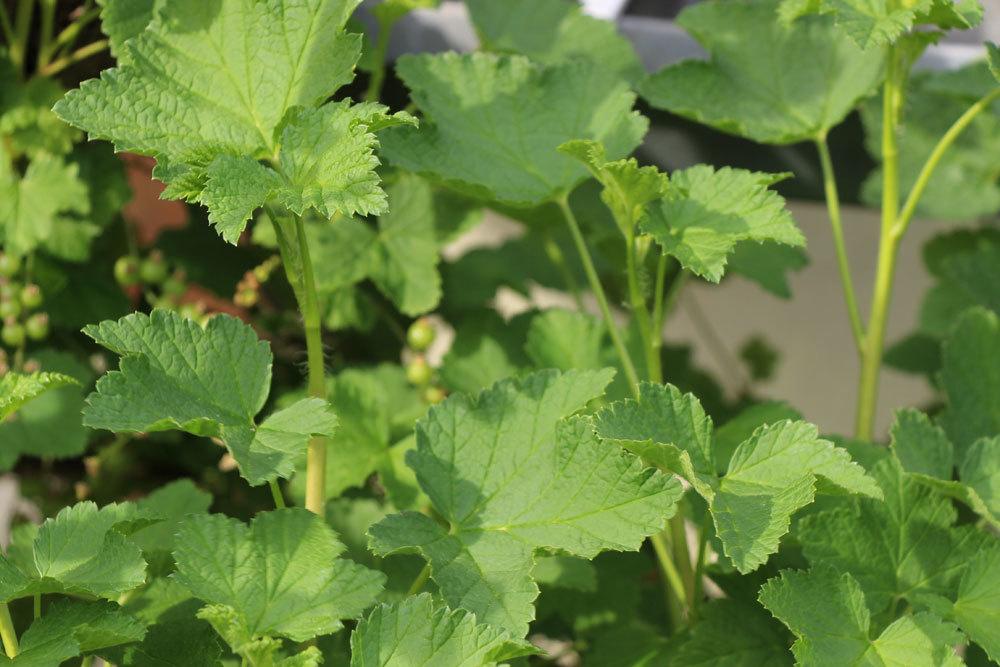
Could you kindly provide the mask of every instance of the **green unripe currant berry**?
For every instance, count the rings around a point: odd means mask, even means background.
[[[184,279],[183,273],[178,271],[169,277],[163,282],[162,289],[163,293],[170,296],[177,297],[184,295],[187,290],[187,285]]]
[[[7,299],[0,301],[0,319],[16,319],[21,314],[22,308],[20,302],[14,299]]]
[[[14,348],[21,347],[25,341],[25,331],[23,326],[12,320],[8,320],[0,331],[0,338],[7,347]]]
[[[410,326],[407,332],[407,341],[409,345],[413,350],[421,352],[427,350],[431,345],[435,338],[435,330],[430,321],[426,318],[419,318]]]
[[[24,326],[28,337],[32,340],[37,341],[41,341],[48,337],[50,328],[49,323],[49,316],[45,313],[35,313],[27,319]]]
[[[443,401],[447,396],[446,392],[441,387],[433,386],[428,386],[423,393],[423,398],[426,403],[430,405],[435,405]]]
[[[114,275],[116,280],[121,287],[126,288],[134,286],[139,283],[139,263],[137,259],[129,255],[119,257],[114,266]]]
[[[256,305],[259,300],[259,293],[256,289],[250,288],[240,288],[234,296],[234,304],[242,308],[250,308]]]
[[[160,251],[154,250],[141,264],[139,270],[139,275],[142,281],[147,284],[159,284],[164,282],[168,276],[168,266]]]
[[[19,258],[8,253],[0,253],[0,276],[11,278],[18,274],[21,263]]]
[[[408,381],[413,385],[420,387],[427,385],[430,381],[433,374],[433,370],[423,356],[416,356],[406,367],[406,376]]]
[[[27,284],[22,289],[20,295],[20,300],[23,306],[30,311],[38,308],[44,303],[44,296],[39,286],[35,284]]]
[[[187,303],[179,305],[178,313],[182,318],[194,320],[199,320],[204,313],[204,309],[197,304],[193,303]]]

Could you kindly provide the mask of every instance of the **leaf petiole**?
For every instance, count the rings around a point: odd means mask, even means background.
[[[638,398],[638,389],[639,379],[617,324],[610,309],[606,295],[577,221],[568,202],[568,196],[564,194],[560,197],[556,201],[570,230],[573,240],[586,274],[588,281],[600,308],[613,343],[624,369],[630,387],[634,395]]]

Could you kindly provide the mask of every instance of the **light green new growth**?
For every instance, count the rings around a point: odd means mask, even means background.
[[[73,384],[78,384],[74,378],[57,373],[49,373],[39,372],[28,375],[9,372],[0,377],[0,423],[12,415],[25,404],[50,390]]]
[[[785,207],[785,199],[767,187],[785,178],[787,174],[762,174],[728,167],[717,170],[704,164],[672,173],[666,195],[651,205],[647,216],[641,224],[643,231],[651,234],[667,253],[676,257],[685,268],[713,282],[718,282],[723,276],[727,260],[739,242],[775,242],[796,247],[805,246],[805,239]]]
[[[239,465],[241,474],[254,486],[293,474],[295,462],[305,452],[310,435],[332,435],[338,422],[327,401],[309,397],[273,414],[257,425],[253,420],[266,401],[270,386],[272,356],[267,343],[259,339],[251,327],[228,315],[214,316],[204,328],[172,311],[156,310],[149,316],[139,313],[85,328],[85,333],[99,344],[122,356],[120,369],[102,376],[84,411],[84,425],[120,432],[147,432],[177,429],[203,436],[220,438]]]
[[[749,3],[708,0],[684,10],[677,22],[707,49],[712,59],[708,62],[689,60],[668,67],[641,83],[640,92],[651,104],[707,125],[763,143],[786,144],[815,139],[824,136],[881,83],[883,72],[883,56],[877,51],[863,51],[834,25],[831,17],[805,17],[786,27],[777,15],[779,0],[755,0]],[[794,64],[777,68],[775,63]]]
[[[551,201],[572,190],[587,175],[584,167],[556,150],[561,144],[576,138],[602,141],[611,160],[626,156],[640,143],[649,123],[632,108],[636,96],[613,73],[581,60],[543,68],[520,56],[499,56],[482,53],[467,55],[448,53],[440,55],[405,56],[398,61],[397,72],[410,89],[412,98],[427,119],[419,129],[399,128],[385,133],[382,138],[383,156],[397,166],[432,176],[452,186],[482,197],[514,205],[529,206]]]
[[[616,403],[597,414],[596,427],[599,435],[620,445],[667,471],[684,477],[708,503],[725,552],[740,572],[750,572],[765,562],[778,548],[781,537],[788,532],[792,514],[813,501],[815,492],[854,493],[880,499],[881,492],[875,482],[850,457],[848,452],[819,437],[815,426],[804,422],[783,421],[759,427],[735,449],[724,476],[716,476],[711,421],[693,394],[683,394],[673,386],[642,383],[639,399]]]
[[[769,580],[760,591],[759,601],[795,634],[796,640],[792,647],[798,664],[804,667],[873,667],[891,665],[914,667],[958,667],[964,663],[954,652],[954,646],[962,642],[962,634],[955,625],[926,612],[901,617],[893,622],[878,635],[873,636],[871,616],[861,587],[850,574],[840,574],[827,567],[815,567],[808,572],[785,570],[777,577]]]
[[[58,102],[55,111],[67,122],[87,130],[91,137],[111,140],[118,149],[157,157],[156,176],[168,184],[165,196],[201,203],[209,209],[209,219],[225,239],[235,244],[254,210],[273,200],[300,215],[309,207],[324,215],[384,212],[387,202],[376,172],[375,131],[391,124],[416,121],[405,115],[388,116],[382,105],[323,102],[354,77],[353,68],[360,54],[361,36],[345,33],[344,26],[359,0],[282,1],[263,3],[181,0],[165,4],[144,32],[117,48],[123,52],[120,67],[104,71],[99,79],[86,82]]]
[[[415,664],[426,665],[446,665],[450,667],[492,667],[504,661],[534,652],[533,647],[514,640],[508,632],[488,625],[478,623],[475,615],[464,610],[451,610],[443,606],[436,606],[430,594],[420,594],[391,605],[380,604],[358,625],[351,638],[351,667],[408,667]]]
[[[56,593],[102,597],[112,600],[144,583],[146,576],[146,564],[138,547],[126,537],[130,525],[134,525],[138,517],[128,505],[109,505],[100,509],[92,502],[83,502],[63,509],[53,518],[48,519],[36,530],[24,536],[30,543],[16,543],[0,561],[0,601],[4,602],[37,594]],[[139,526],[148,521],[140,520]]]
[[[417,447],[407,458],[420,484],[447,527],[424,515],[410,512],[390,516],[370,529],[371,547],[376,553],[419,552],[429,561],[431,576],[449,607],[471,610],[480,621],[508,629],[518,639],[527,633],[538,589],[530,574],[536,550],[552,549],[590,559],[604,550],[637,550],[645,537],[663,530],[680,494],[680,484],[659,472],[644,467],[639,459],[597,439],[589,418],[567,418],[602,394],[613,374],[605,371],[540,372],[519,379],[502,381],[473,398],[457,394],[435,408],[417,425]]]
[[[382,589],[386,576],[339,557],[345,548],[321,518],[304,509],[281,509],[258,515],[248,526],[237,520],[220,515],[194,515],[181,522],[174,552],[177,567],[176,580],[199,599],[209,603],[199,614],[241,655],[272,655],[281,647],[280,636],[299,642],[339,630],[344,619],[356,618],[371,604]]]

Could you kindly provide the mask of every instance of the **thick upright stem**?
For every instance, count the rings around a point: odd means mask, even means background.
[[[852,331],[856,345],[860,351],[863,345],[864,331],[856,298],[842,226],[839,197],[835,174],[825,135],[816,140],[823,176],[825,195],[837,257],[840,278]]]
[[[321,320],[313,268],[303,222],[300,218],[296,218],[296,232],[299,245],[304,299],[300,306],[302,313],[307,345],[308,391],[311,396],[326,399],[324,358],[321,333]],[[321,515],[324,511],[326,496],[325,478],[326,468],[326,439],[321,437],[314,437],[309,442],[307,454],[306,509]]]
[[[12,659],[18,655],[19,651],[18,640],[7,603],[0,603],[0,638],[7,656]]]
[[[898,244],[896,227],[899,210],[899,160],[897,140],[898,125],[905,77],[898,55],[893,48],[889,46],[887,75],[883,90],[882,135],[883,183],[881,232],[878,264],[868,325],[861,352],[862,367],[859,384],[855,434],[858,438],[870,440],[873,433],[886,324],[891,298]]]
[[[18,69],[22,70],[25,63],[27,47],[35,0],[18,0],[14,22],[14,39],[9,45],[9,54],[12,61]]]
[[[639,379],[617,324],[615,321],[589,251],[577,221],[568,202],[568,197],[562,196],[557,201],[569,228],[590,286],[598,303],[614,346],[619,356],[631,389],[634,395],[638,398],[638,389]]]
[[[321,319],[314,274],[304,223],[300,217],[289,217],[269,208],[286,273],[296,295],[302,317],[307,349],[307,388],[310,396],[326,399],[324,358],[321,333]],[[321,437],[314,437],[309,442],[307,452],[306,491],[305,508],[321,516],[324,512],[326,497],[325,475],[326,471],[326,439]]]

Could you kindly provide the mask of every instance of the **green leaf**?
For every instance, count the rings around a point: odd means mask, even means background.
[[[899,410],[891,429],[891,446],[894,454],[906,472],[917,473],[941,479],[951,479],[954,466],[954,454],[952,444],[943,430],[933,425],[925,414],[913,409]]]
[[[1000,47],[993,43],[987,41],[986,45],[988,57],[987,60],[990,71],[999,83],[1000,81]]]
[[[971,556],[992,538],[971,526],[954,527],[958,512],[949,500],[902,470],[896,460],[890,459],[877,464],[872,471],[883,491],[884,501],[854,499],[846,506],[820,512],[802,519],[796,535],[810,564],[825,563],[850,574],[861,584],[873,613],[880,613],[896,599],[916,600],[918,596],[929,594],[948,595],[953,592]]]
[[[949,609],[951,618],[966,632],[971,640],[979,644],[995,662],[1000,656],[1000,638],[996,630],[1000,623],[1000,548],[993,544],[973,556],[959,583],[956,599]]]
[[[662,469],[683,477],[703,495],[710,496],[715,479],[715,465],[712,444],[713,423],[694,394],[685,394],[672,385],[662,385],[642,382],[638,400],[629,399],[613,404],[599,412],[595,418],[596,430],[601,439],[611,440]]]
[[[157,623],[149,628],[142,642],[126,651],[122,664],[126,667],[218,667],[222,651],[217,637],[210,625],[194,617],[171,619]]]
[[[3,50],[0,54],[0,133],[5,139],[5,149],[13,156],[26,155],[32,157],[62,156],[72,151],[74,142],[79,139],[79,132],[61,121],[51,110],[52,106],[65,92],[57,80],[37,75],[24,82],[19,71],[10,60],[7,52]]]
[[[806,667],[836,666],[901,665],[927,667],[956,667],[963,664],[952,648],[962,642],[962,635],[954,625],[926,612],[900,618],[874,637],[870,614],[860,584],[849,574],[839,574],[831,568],[820,567],[806,572],[786,570],[763,586],[760,593],[760,602],[789,628],[797,638],[792,647],[797,663]]]
[[[31,159],[23,175],[18,174],[11,157],[0,146],[0,236],[6,251],[16,255],[28,254],[50,239],[56,231],[73,214],[85,214],[89,211],[88,186],[79,178],[77,165],[66,162],[62,158],[43,153]]]
[[[699,621],[692,627],[690,635],[680,647],[674,657],[676,664],[692,667],[707,667],[711,665],[735,665],[746,667],[790,666],[793,662],[783,628],[757,606],[730,599],[718,599],[703,605]]]
[[[788,144],[818,138],[842,121],[852,109],[881,83],[883,63],[881,54],[860,49],[833,25],[832,17],[805,17],[791,26],[784,25],[777,14],[778,0],[757,0],[750,2],[711,0],[686,9],[677,20],[710,54],[710,62],[688,60],[666,68],[640,84],[640,92],[652,105],[724,131],[769,144]],[[795,67],[775,68],[775,63],[796,63]]]
[[[379,217],[377,241],[373,254],[371,277],[379,289],[406,315],[414,316],[433,310],[441,299],[441,279],[437,267],[440,257],[437,230],[439,224],[445,224],[445,216],[456,213],[462,216],[463,212],[441,208],[442,201],[436,197],[432,187],[427,181],[416,176],[404,174],[386,190],[389,202],[388,211]]]
[[[770,241],[792,246],[805,246],[805,240],[786,208],[784,198],[768,188],[786,175],[761,174],[727,167],[717,170],[704,164],[673,173],[667,195],[651,206],[648,215],[641,224],[643,231],[651,234],[667,253],[677,258],[685,268],[713,282],[719,282],[724,272],[728,257],[740,242],[753,241],[759,242]]]
[[[89,432],[80,422],[80,413],[84,405],[85,385],[89,385],[93,378],[92,370],[73,354],[44,349],[32,353],[32,358],[36,359],[46,371],[69,377],[75,380],[58,388],[54,387],[25,404],[13,416],[5,421],[0,420],[0,442],[5,443],[0,449],[0,469],[12,468],[21,455],[55,459],[79,456],[86,448]]]
[[[304,3],[228,3],[185,0],[165,4],[146,30],[125,44],[122,64],[65,96],[55,111],[69,123],[86,129],[92,137],[113,140],[117,149],[155,156],[159,162],[155,175],[169,184],[164,196],[201,202],[209,208],[209,219],[225,239],[235,244],[253,211],[272,199],[300,215],[309,207],[324,216],[381,213],[387,203],[375,171],[375,131],[394,124],[416,122],[406,114],[388,115],[381,105],[334,102],[319,106],[339,88],[352,80],[361,45],[360,36],[344,33],[344,27],[358,0],[310,0]]]
[[[945,496],[958,500],[996,526],[1000,526],[1000,507],[997,503],[996,477],[1000,476],[1000,451],[995,442],[984,438],[969,448],[960,467],[960,481],[952,481],[955,464],[954,447],[942,429],[932,424],[927,416],[915,410],[903,410],[898,412],[891,431],[893,455],[903,469],[914,478]]]
[[[441,379],[450,390],[474,393],[499,381],[518,374],[529,361],[522,352],[524,346],[525,334],[520,320],[506,322],[497,315],[495,311],[490,310],[464,320],[457,328],[456,337],[451,348],[442,361],[440,372]]]
[[[25,404],[38,397],[50,390],[69,385],[79,384],[74,378],[63,374],[38,372],[27,375],[10,372],[0,377],[0,423],[11,416]]]
[[[272,357],[267,343],[259,340],[253,328],[226,314],[213,317],[204,328],[172,311],[156,310],[149,316],[138,313],[85,328],[85,333],[99,344],[122,356],[120,370],[108,373],[98,381],[96,390],[89,398],[83,421],[87,426],[121,432],[148,432],[177,429],[198,435],[220,438],[239,464],[241,475],[254,486],[293,474],[295,459],[303,453],[312,435],[332,435],[337,423],[328,403],[317,398],[304,399],[271,415],[257,426],[253,419],[265,403],[270,385]]]
[[[916,16],[916,8],[899,6],[891,0],[826,0],[826,7],[836,16],[837,24],[863,49],[883,46],[894,43],[905,33],[913,27]],[[923,0],[922,4],[928,5],[927,0]]]
[[[166,0],[97,0],[97,4],[101,9],[101,29],[108,37],[112,54],[121,62],[129,57],[128,50],[124,48],[124,43],[143,32],[152,20],[156,12],[164,6]]]
[[[247,643],[263,637],[286,637],[295,641],[303,641],[341,629],[341,620],[358,617],[382,589],[385,576],[338,557],[345,549],[321,518],[303,509],[283,509],[257,515],[248,526],[237,520],[220,515],[195,515],[181,521],[174,555],[177,565],[176,579],[196,597],[210,604],[202,614],[238,652],[241,648],[233,644],[233,637],[240,634]]]
[[[880,497],[879,488],[860,466],[852,462],[847,451],[819,438],[816,427],[804,422],[781,421],[758,428],[733,451],[725,476],[717,478],[712,439],[712,423],[693,394],[683,394],[675,387],[645,383],[640,386],[640,399],[617,403],[601,411],[596,420],[598,435],[613,441],[661,468],[684,477],[708,503],[725,552],[740,572],[750,572],[765,562],[770,554],[777,551],[780,539],[788,531],[792,514],[813,501],[817,485],[821,491],[836,493],[858,493],[874,497]]]
[[[115,528],[125,519],[126,506],[109,505],[100,509],[92,502],[83,502],[63,509],[53,518],[47,519],[33,536],[30,544],[0,560],[0,602],[42,593],[61,593],[93,596],[113,599],[145,582],[146,566],[138,547]]]
[[[88,602],[72,600],[60,600],[46,609],[44,616],[34,621],[20,638],[20,651],[15,659],[0,656],[0,664],[9,664],[21,667],[50,667],[82,653],[88,654],[112,647],[141,641],[146,631],[145,625],[133,617],[122,612],[117,605],[105,602]]]
[[[761,243],[748,241],[739,243],[729,258],[727,265],[729,271],[740,275],[756,283],[765,290],[778,297],[787,299],[792,297],[788,274],[800,271],[809,264],[809,259],[803,249],[772,242]]]
[[[532,318],[527,334],[525,352],[537,368],[553,368],[566,371],[574,369],[599,369],[606,366],[607,332],[602,320],[587,314],[571,310],[553,309],[539,314]]]
[[[944,345],[941,383],[948,400],[948,406],[941,418],[941,423],[955,445],[956,455],[960,461],[975,440],[1000,434],[1000,316],[983,309],[977,308],[967,312],[958,322]]]
[[[661,198],[668,190],[670,183],[669,178],[654,166],[640,167],[635,158],[607,161],[604,146],[598,142],[586,140],[574,140],[560,146],[559,151],[582,162],[603,187],[601,198],[627,238],[633,238],[638,222],[644,215],[647,205]]]
[[[139,512],[161,520],[151,525],[140,529],[130,535],[131,540],[139,546],[144,553],[169,552],[174,548],[176,532],[180,521],[188,515],[206,513],[213,502],[211,494],[196,487],[192,481],[187,479],[180,479],[158,488],[147,496],[138,500],[135,504]]]
[[[351,638],[352,667],[404,667],[415,664],[491,667],[509,659],[536,652],[533,647],[517,642],[507,631],[477,622],[476,616],[464,610],[451,610],[446,607],[435,608],[431,595],[421,594],[392,605],[379,605],[358,625]]]
[[[771,401],[751,406],[745,409],[715,430],[712,447],[715,454],[716,470],[719,475],[724,474],[735,451],[741,443],[749,438],[759,427],[788,420],[799,421],[803,419],[802,414],[784,402]]]
[[[538,590],[530,574],[536,549],[557,549],[564,553],[590,558],[605,550],[636,550],[645,537],[660,530],[674,511],[681,486],[661,473],[645,468],[638,459],[599,442],[587,418],[565,419],[602,394],[612,375],[606,370],[559,373],[547,370],[515,380],[502,381],[473,398],[456,394],[436,407],[417,425],[417,448],[407,459],[447,528],[424,515],[413,513],[392,515],[370,529],[371,545],[375,553],[420,552],[430,563],[433,578],[447,604],[471,610],[481,621],[508,629],[518,638],[527,632]]]
[[[498,56],[482,53],[466,55],[451,54],[406,56],[398,61],[397,72],[410,89],[413,100],[427,119],[418,130],[406,128],[387,131],[382,137],[383,153],[392,163],[409,170],[427,174],[476,196],[518,206],[538,205],[570,192],[586,175],[584,168],[555,149],[573,138],[603,141],[610,160],[628,155],[641,141],[649,123],[632,109],[636,96],[614,74],[581,60],[545,68],[519,56]]]
[[[984,438],[977,441],[968,449],[964,458],[959,464],[959,477],[966,486],[980,498],[993,517],[993,522],[1000,525],[1000,435],[990,439]]]
[[[631,43],[617,32],[613,23],[587,16],[576,3],[565,0],[516,0],[500,3],[489,0],[466,0],[470,16],[485,50],[503,53],[518,53],[546,65],[581,59],[585,59],[614,72],[633,84],[645,74]]]
[[[852,461],[847,451],[819,438],[816,427],[808,423],[785,421],[760,428],[737,448],[714,497],[709,501],[718,534],[726,553],[741,572],[751,571],[765,562],[770,554],[777,551],[780,538],[788,531],[791,514],[813,501],[815,491],[856,493],[876,498],[882,497],[879,488],[860,466]]]

